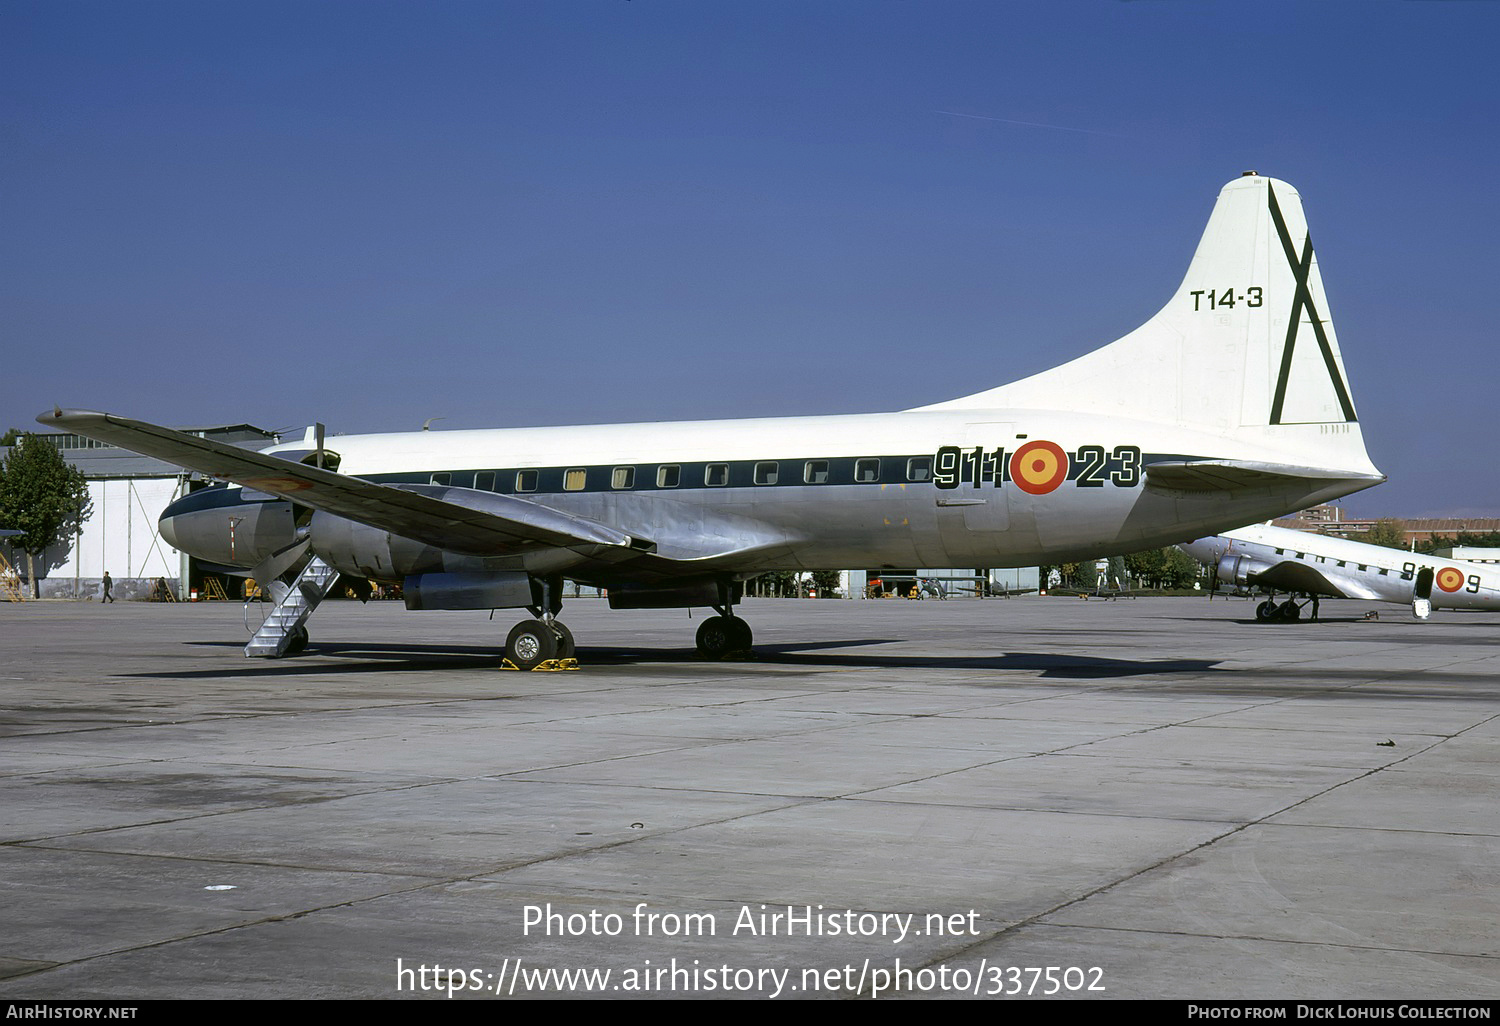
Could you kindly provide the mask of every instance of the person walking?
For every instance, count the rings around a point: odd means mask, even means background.
[[[113,603],[115,600],[112,595],[112,580],[108,571],[105,571],[102,583],[102,590],[101,605],[105,602]]]

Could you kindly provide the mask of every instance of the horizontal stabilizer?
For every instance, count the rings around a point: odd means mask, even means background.
[[[1382,475],[1250,461],[1228,460],[1201,460],[1197,461],[1166,461],[1145,465],[1146,487],[1153,490],[1188,493],[1230,493],[1275,491],[1289,487],[1304,489],[1310,483],[1359,482],[1358,487],[1368,487],[1385,479]]]
[[[411,488],[382,485],[158,426],[98,412],[59,409],[39,415],[38,422],[104,441],[211,476],[225,479],[319,510],[407,538],[468,555],[495,555],[538,546],[569,548],[584,546],[620,547],[647,552],[655,546],[603,524],[511,496],[485,492],[485,510],[456,504]]]

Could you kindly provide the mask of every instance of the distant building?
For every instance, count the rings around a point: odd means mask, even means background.
[[[953,569],[931,568],[899,569],[874,569],[846,572],[845,593],[848,597],[908,597],[915,586],[920,594],[931,597],[935,592],[950,597],[990,597],[1038,591],[1039,567],[999,569]]]
[[[1455,546],[1444,548],[1435,549],[1433,554],[1441,557],[1480,563],[1493,564],[1500,564],[1500,548],[1490,547]]]
[[[1341,507],[1333,505],[1321,505],[1272,522],[1275,526],[1359,540],[1377,524],[1385,520],[1396,520],[1403,524],[1407,543],[1423,542],[1435,537],[1455,538],[1459,533],[1486,533],[1500,531],[1500,518],[1430,518],[1394,516],[1365,519],[1348,518]]]

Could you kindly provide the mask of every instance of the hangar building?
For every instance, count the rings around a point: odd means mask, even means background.
[[[190,557],[166,544],[156,529],[160,513],[177,498],[209,483],[201,477],[170,464],[75,434],[38,432],[35,436],[58,447],[67,462],[81,471],[87,482],[94,512],[71,542],[51,547],[35,560],[43,598],[98,598],[105,571],[111,574],[115,599],[147,599],[159,578],[177,599],[184,599],[200,577]],[[189,433],[255,450],[279,442],[278,434],[245,424],[179,429]],[[6,554],[23,579],[28,571],[24,554],[7,547]]]

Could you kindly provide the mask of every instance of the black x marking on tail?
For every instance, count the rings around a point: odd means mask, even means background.
[[[1303,307],[1307,309],[1323,359],[1347,423],[1357,420],[1348,392],[1336,362],[1324,326],[1313,301],[1308,283],[1314,251],[1308,234],[1303,252],[1299,258],[1291,238],[1273,189],[1268,182],[1269,210],[1296,283],[1293,303],[1269,423],[1280,424],[1294,349]]]

